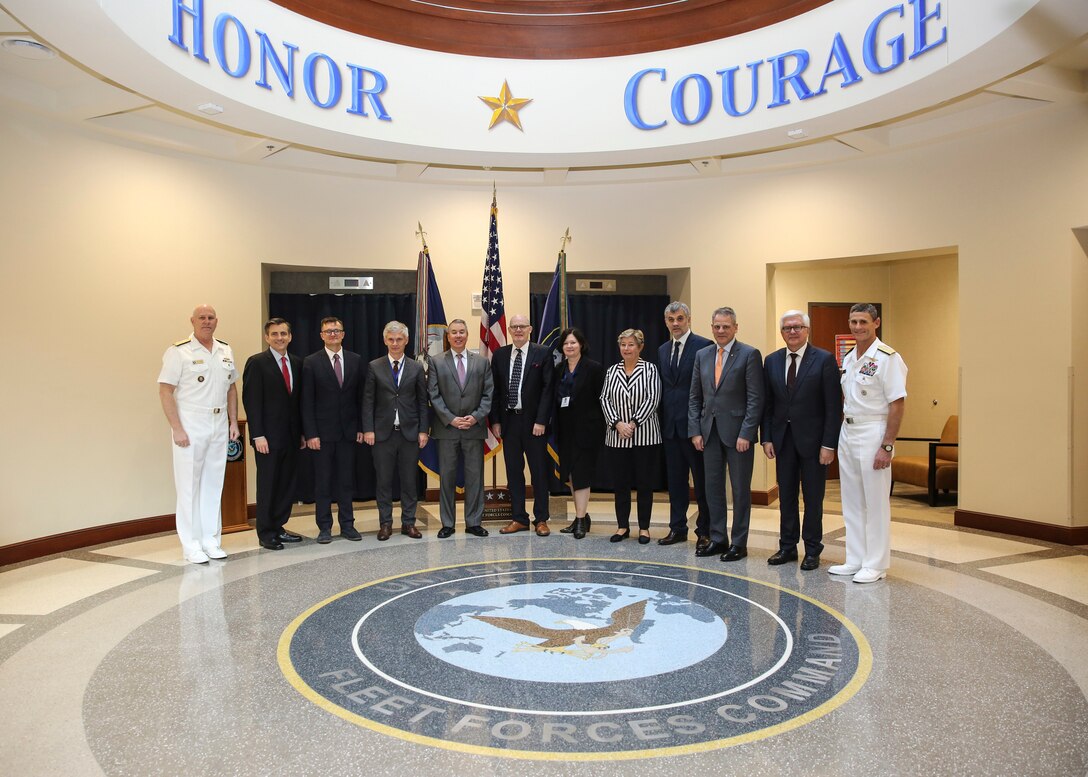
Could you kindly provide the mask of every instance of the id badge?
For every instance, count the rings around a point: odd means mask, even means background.
[[[570,399],[572,399],[568,396],[562,398],[560,403],[561,408],[567,408],[570,404]]]

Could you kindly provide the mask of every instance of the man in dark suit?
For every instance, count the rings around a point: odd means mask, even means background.
[[[664,310],[665,322],[672,336],[658,350],[658,370],[662,381],[661,409],[661,427],[666,464],[670,503],[670,527],[667,535],[658,540],[659,545],[670,545],[688,540],[689,478],[690,471],[698,509],[696,525],[697,550],[709,544],[709,509],[706,497],[703,454],[695,448],[688,433],[688,405],[696,353],[712,344],[710,340],[691,331],[690,310],[686,304],[674,300]]]
[[[425,370],[419,362],[406,357],[405,348],[408,342],[408,327],[399,321],[390,321],[383,330],[383,337],[388,351],[387,355],[370,362],[364,385],[362,413],[363,442],[373,447],[373,458],[377,476],[376,499],[379,515],[378,541],[386,541],[392,534],[392,490],[394,472],[399,473],[401,492],[401,533],[415,539],[422,537],[416,525],[418,457],[420,449],[427,444],[428,397]]]
[[[303,447],[299,398],[301,393],[302,361],[298,356],[288,353],[287,348],[292,339],[290,324],[282,318],[271,318],[264,326],[264,340],[270,348],[249,358],[244,368],[242,398],[246,413],[251,442],[255,451],[256,479],[256,531],[261,547],[271,550],[282,550],[285,543],[301,542],[301,536],[284,529],[291,512],[299,449]]]
[[[483,448],[488,430],[487,421],[494,393],[492,372],[488,361],[478,354],[467,351],[467,325],[462,319],[455,319],[449,323],[446,334],[452,349],[432,359],[428,374],[428,390],[434,413],[432,437],[438,441],[440,473],[440,515],[443,526],[438,533],[438,538],[447,538],[455,532],[456,512],[455,489],[459,459],[463,458],[465,481],[465,516],[466,532],[483,538],[489,534],[481,525],[483,510]]]
[[[766,402],[762,424],[763,449],[767,457],[776,461],[780,509],[780,549],[767,560],[771,566],[798,560],[797,543],[802,538],[806,547],[801,569],[806,571],[818,568],[822,545],[822,506],[825,490],[827,466],[834,460],[841,424],[841,394],[838,369],[832,354],[808,343],[810,320],[802,311],[789,310],[780,319],[781,333],[786,346],[769,355],[765,363]],[[799,495],[804,491],[804,523],[800,524]]]
[[[720,554],[720,561],[735,561],[745,558],[751,508],[751,484],[754,460],[753,443],[757,440],[764,402],[762,358],[758,350],[735,339],[738,328],[735,311],[727,306],[713,311],[712,326],[715,344],[697,353],[689,399],[688,428],[694,447],[704,452],[707,497],[710,510],[710,544],[695,554],[702,557]],[[733,520],[731,537],[727,529],[725,473],[727,469],[733,496]]]
[[[343,348],[344,328],[339,318],[327,317],[320,322],[320,334],[325,347],[305,358],[303,367],[302,422],[307,447],[315,453],[315,486],[316,520],[319,531],[317,542],[325,545],[332,541],[332,520],[331,503],[334,497],[338,505],[338,516],[341,537],[354,541],[362,540],[354,525],[353,498],[356,446],[363,441],[360,419],[365,365],[359,355]]]
[[[524,468],[527,461],[534,494],[534,523],[537,536],[549,536],[549,499],[546,428],[550,420],[554,398],[553,386],[554,362],[551,350],[530,341],[532,328],[526,315],[517,314],[509,320],[512,343],[497,350],[492,359],[492,370],[495,393],[490,415],[493,433],[501,438],[512,507],[512,520],[499,534],[510,534],[528,529],[529,519],[525,504],[526,498]]]

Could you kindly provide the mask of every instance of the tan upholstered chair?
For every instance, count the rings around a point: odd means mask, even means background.
[[[897,441],[929,442],[928,456],[894,456],[891,463],[893,491],[895,482],[908,483],[928,489],[928,499],[930,506],[936,506],[938,489],[946,493],[958,490],[958,415],[952,415],[947,420],[940,438],[926,438],[898,437]]]

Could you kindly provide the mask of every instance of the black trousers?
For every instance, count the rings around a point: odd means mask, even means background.
[[[280,533],[290,517],[292,508],[299,451],[297,445],[280,448],[270,447],[268,454],[253,452],[256,469],[256,519],[255,528],[259,541],[270,542]]]
[[[418,498],[416,479],[419,455],[418,437],[412,440],[407,440],[399,430],[395,430],[386,441],[376,441],[373,447],[373,460],[376,472],[375,495],[381,525],[392,525],[393,517],[392,501],[394,474],[399,475],[400,487],[401,521],[403,526],[415,525]]]
[[[547,521],[549,517],[549,490],[547,452],[547,435],[534,436],[532,432],[534,421],[529,413],[504,412],[502,424],[503,453],[511,499],[513,520],[527,526],[530,518],[526,509],[526,484],[524,470],[527,462],[534,491],[533,510],[534,524]]]
[[[707,502],[705,483],[705,474],[702,452],[696,450],[690,438],[664,438],[663,445],[666,461],[667,478],[670,501],[670,531],[679,534],[688,534],[688,511],[690,504],[689,471],[694,489],[698,510],[695,532],[700,537],[709,537],[709,508]]]
[[[660,445],[648,445],[629,448],[609,448],[617,523],[620,529],[628,528],[631,509],[631,489],[634,484],[637,489],[637,512],[639,529],[649,529],[653,502],[653,483],[658,461]]]
[[[798,452],[788,424],[780,451],[776,447],[775,454],[780,511],[780,548],[784,550],[795,550],[800,538],[804,540],[805,554],[819,556],[823,550],[822,505],[825,493],[827,466],[819,463],[818,456],[801,456]],[[804,521],[800,522],[799,495],[804,492]]]
[[[315,491],[316,523],[319,530],[332,529],[332,517],[331,506],[334,499],[338,506],[338,519],[341,529],[354,526],[354,520],[352,499],[354,491],[355,457],[358,444],[353,440],[328,441],[321,440],[321,450],[315,451]]]

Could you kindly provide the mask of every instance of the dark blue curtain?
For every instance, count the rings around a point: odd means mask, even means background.
[[[408,325],[411,336],[415,318],[416,298],[415,293],[399,294],[350,294],[344,295],[271,293],[269,297],[269,317],[284,317],[292,326],[292,341],[288,350],[303,358],[321,349],[320,320],[332,315],[343,321],[345,329],[344,347],[361,355],[366,363],[387,353],[381,332],[389,321],[397,320]],[[375,473],[370,446],[359,445],[357,451],[354,499],[358,501],[372,500],[375,496]],[[314,482],[312,452],[303,451],[296,486],[296,500],[308,503],[314,502],[313,486]],[[420,470],[415,488],[421,497],[425,493],[426,475]],[[400,487],[399,480],[394,481],[394,499],[399,499]]]
[[[589,357],[601,363],[606,367],[621,360],[616,340],[620,332],[630,328],[641,329],[646,337],[642,358],[656,364],[657,348],[670,337],[664,322],[664,310],[671,300],[667,295],[607,295],[571,294],[569,298],[569,321],[584,333],[589,345]],[[596,470],[596,478],[592,486],[593,491],[612,491],[612,481],[605,453],[603,449]],[[530,317],[534,332],[538,332],[547,294],[530,294]],[[667,490],[664,457],[660,457],[661,466],[654,484],[654,491]],[[552,493],[567,493],[568,489],[552,477]]]

